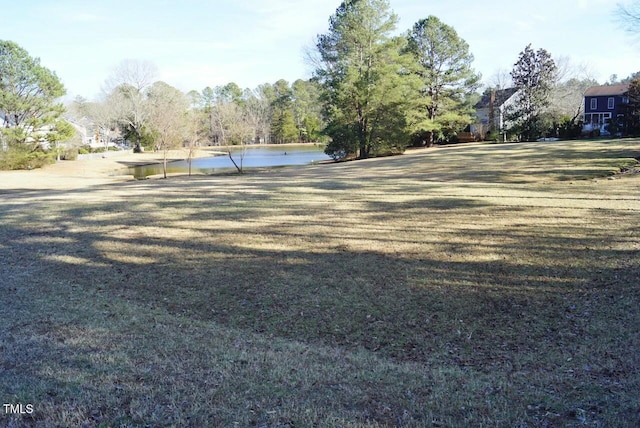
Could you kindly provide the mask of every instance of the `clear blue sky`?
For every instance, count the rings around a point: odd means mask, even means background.
[[[159,69],[159,79],[185,91],[223,84],[233,81],[242,87],[254,88],[261,83],[310,77],[311,71],[304,58],[303,48],[313,46],[316,34],[327,32],[329,18],[340,4],[340,0],[181,0],[27,0],[5,2],[0,9],[0,39],[15,41],[60,77],[71,97],[78,95],[94,100],[114,67],[124,59],[149,60]],[[510,71],[520,52],[531,42],[534,48],[545,48],[555,57],[569,57],[573,65],[587,65],[596,79],[604,83],[613,72],[623,77],[640,70],[640,39],[624,31],[615,17],[616,0],[548,0],[526,1],[502,0],[390,0],[391,7],[400,17],[398,32],[407,30],[418,20],[433,14],[455,28],[459,35],[467,41],[475,58],[474,66],[487,81],[499,70]]]

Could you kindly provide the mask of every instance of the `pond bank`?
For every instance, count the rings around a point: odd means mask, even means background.
[[[139,166],[163,164],[163,152],[152,152],[134,153],[130,151],[121,151],[109,156],[89,159],[81,159],[70,161],[64,160],[35,170],[0,171],[0,193],[7,190],[77,189],[95,185],[135,180],[132,175],[126,173],[127,168]],[[227,155],[225,146],[199,148],[194,155],[194,159],[208,158]],[[167,161],[173,163],[187,159],[187,152],[183,150],[170,150]],[[280,147],[285,150],[295,144],[248,146],[249,147]],[[316,144],[304,144],[311,147]]]
[[[192,175],[206,175],[235,172],[238,166],[244,170],[259,168],[268,168],[298,165],[298,166],[322,162],[331,159],[324,152],[321,146],[310,144],[293,144],[289,145],[253,145],[242,148],[236,146],[227,148],[231,153],[233,160],[228,157],[229,152],[217,150],[210,152],[212,156],[201,156],[192,160],[191,165],[185,160],[170,163],[166,170],[167,175],[181,175],[188,174],[191,169]],[[131,175],[138,179],[155,178],[159,176],[164,176],[165,171],[161,164],[152,164],[150,165],[135,165],[121,171],[117,171],[115,175],[122,174]]]
[[[32,189],[36,190],[51,189],[74,189],[94,185],[133,180],[132,175],[120,175],[115,173],[129,167],[162,163],[164,155],[160,152],[133,153],[129,151],[122,151],[110,156],[91,159],[82,159],[71,161],[60,161],[42,168],[28,171],[24,170],[12,171],[0,171],[0,191],[14,189]],[[168,161],[173,162],[183,160],[188,156],[184,150],[173,150],[168,153]],[[211,153],[224,153],[211,149],[200,149],[195,153],[194,158],[215,156]]]

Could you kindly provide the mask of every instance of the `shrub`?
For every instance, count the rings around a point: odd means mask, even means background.
[[[67,148],[62,151],[60,157],[61,160],[77,160],[80,148]]]
[[[559,125],[559,138],[564,139],[576,139],[580,137],[582,132],[583,126],[582,121],[576,121],[570,118],[564,117]]]
[[[10,147],[9,149],[0,153],[0,169],[5,170],[14,170],[39,168],[45,165],[56,162],[53,153],[47,153],[40,151],[31,152],[20,148]]]
[[[343,144],[340,143],[335,140],[331,140],[327,145],[324,152],[335,160],[345,159],[349,153],[346,150]]]

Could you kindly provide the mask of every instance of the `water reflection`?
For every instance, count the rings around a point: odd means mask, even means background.
[[[246,148],[242,162],[243,168],[270,167],[292,165],[303,165],[331,159],[323,151],[323,146],[305,145],[303,146],[250,146]],[[211,157],[192,159],[192,174],[208,174],[235,171],[235,167],[227,155]],[[162,165],[155,164],[128,168],[127,174],[139,179],[163,173]],[[168,174],[178,173],[183,174],[188,173],[188,164],[185,160],[169,163],[166,170]],[[231,149],[235,161],[239,164],[241,154],[239,149]]]

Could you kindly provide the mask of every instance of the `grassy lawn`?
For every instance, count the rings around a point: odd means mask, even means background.
[[[0,190],[0,403],[33,404],[34,413],[21,415],[0,414],[0,426],[201,427],[387,427],[637,427],[640,420],[640,173],[605,177],[633,164],[640,154],[638,140],[451,147],[417,151],[393,158],[255,172],[242,176],[179,177],[96,186],[66,191]]]

